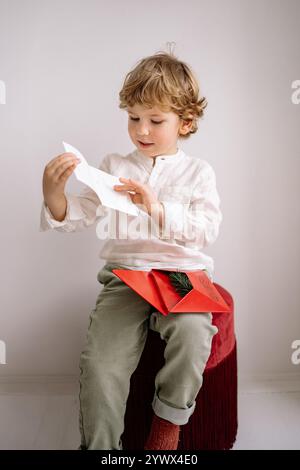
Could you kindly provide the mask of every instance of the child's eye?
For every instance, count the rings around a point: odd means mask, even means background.
[[[151,120],[152,123],[156,124],[160,124],[164,121],[155,121]],[[129,118],[133,121],[138,121],[139,119],[140,118],[135,118],[131,117]]]

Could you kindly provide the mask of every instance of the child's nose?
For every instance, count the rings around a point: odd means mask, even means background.
[[[143,135],[148,135],[149,133],[149,129],[147,125],[148,124],[140,124],[138,127],[137,131],[138,135],[142,136]]]

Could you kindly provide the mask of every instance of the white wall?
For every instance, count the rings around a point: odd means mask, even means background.
[[[207,250],[215,259],[215,280],[234,295],[236,324],[239,352],[239,372],[246,375],[299,373],[300,367],[291,363],[291,342],[300,337],[299,300],[299,140],[300,106],[291,102],[292,82],[300,78],[299,30],[300,4],[298,0],[269,0],[149,1],[43,0],[0,0],[0,80],[6,84],[6,104],[0,104],[1,208],[1,303],[0,338],[6,345],[6,365],[0,365],[0,375],[77,375],[79,357],[85,338],[89,315],[100,289],[96,276],[103,263],[98,257],[101,246],[94,227],[80,233],[39,232],[39,219],[42,200],[42,173],[47,162],[62,151],[61,140],[70,142],[81,150],[92,165],[97,166],[104,154],[116,151],[124,154],[133,149],[127,130],[126,113],[118,108],[118,94],[125,75],[139,59],[166,47],[166,41],[176,41],[175,55],[190,64],[198,76],[208,103],[205,119],[200,124],[199,132],[181,146],[187,153],[207,159],[215,168],[224,217],[217,243]],[[82,188],[73,175],[66,189],[77,192]]]

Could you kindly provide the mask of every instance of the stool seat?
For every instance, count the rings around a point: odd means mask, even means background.
[[[237,415],[237,358],[236,339],[234,329],[234,303],[231,294],[221,285],[214,283],[214,285],[230,308],[230,312],[212,312],[213,319],[212,323],[218,327],[218,333],[213,337],[211,352],[203,374],[203,383],[196,400],[196,407],[187,424],[182,425],[178,450],[224,450],[232,448],[236,438],[238,424]],[[154,383],[155,376],[164,364],[164,351],[166,343],[161,338],[159,334],[149,329],[145,346],[138,365],[131,377],[129,393],[124,421],[124,429],[122,440],[124,450],[142,450],[151,426],[153,411],[151,406],[155,390]]]

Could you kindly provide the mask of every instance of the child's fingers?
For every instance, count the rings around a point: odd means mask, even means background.
[[[135,188],[141,188],[143,185],[139,182],[135,180],[129,178],[120,177],[119,180],[124,183],[122,184],[129,185]]]
[[[55,171],[57,168],[59,166],[66,161],[75,160],[77,159],[76,155],[72,153],[64,153],[53,159],[46,165],[46,168],[50,171]]]
[[[52,164],[56,162],[54,161],[58,161],[56,160],[62,157],[62,153],[61,155],[55,157],[47,163],[46,168],[50,168],[54,165]]]
[[[119,185],[114,185],[114,189],[120,191],[125,190],[129,190],[133,191],[136,189],[131,185],[125,184],[121,186]]]
[[[54,178],[58,178],[64,171],[72,165],[74,164],[78,164],[78,160],[77,162],[76,159],[67,159],[67,161],[63,161],[60,165],[56,167],[52,170],[52,174]]]
[[[59,179],[59,180],[64,181],[71,175],[75,168],[77,164],[75,163],[74,165],[74,163],[66,169],[60,174]]]
[[[61,178],[63,174],[65,178],[65,173],[69,171],[69,173],[68,174],[73,171],[73,170],[76,166],[78,163],[73,161],[69,161],[58,167],[54,174],[54,179],[56,182],[61,179]]]
[[[50,172],[52,172],[54,173],[63,166],[65,167],[67,163],[75,163],[76,161],[79,162],[80,160],[76,158],[78,157],[71,155],[73,156],[65,156],[53,163],[51,167],[50,168]]]

